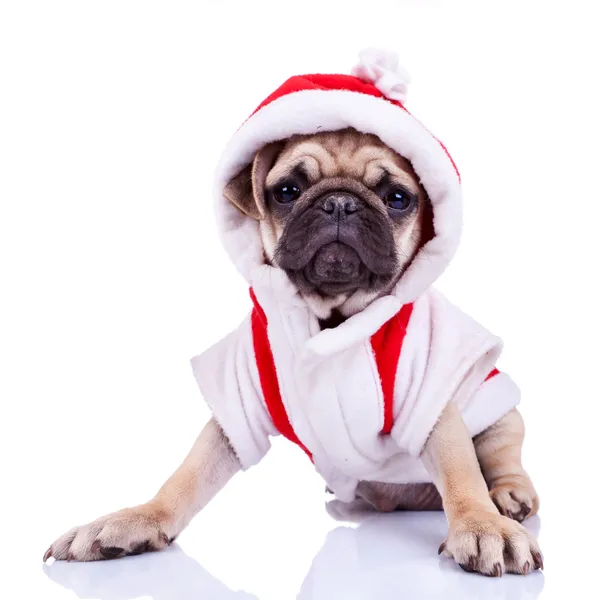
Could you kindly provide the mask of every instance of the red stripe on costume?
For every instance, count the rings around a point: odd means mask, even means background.
[[[252,288],[250,288],[250,294],[254,307],[251,317],[251,321],[254,351],[256,359],[260,382],[267,409],[276,428],[286,438],[296,444],[312,459],[312,454],[302,443],[296,435],[290,422],[282,399],[274,360],[267,332],[267,318],[262,308],[258,302]]]
[[[489,380],[500,373],[500,371],[496,368],[495,368],[489,373],[484,381],[485,382]]]
[[[382,326],[371,338],[371,343],[381,383],[384,403],[384,421],[381,434],[390,434],[394,420],[394,396],[397,368],[408,324],[413,310],[413,303],[403,305],[399,312]]]

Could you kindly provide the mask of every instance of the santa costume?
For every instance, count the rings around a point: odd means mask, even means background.
[[[292,77],[266,99],[232,137],[221,158],[215,180],[216,214],[223,244],[239,270],[249,283],[253,310],[234,332],[192,361],[193,371],[206,401],[231,444],[245,470],[260,461],[270,447],[269,437],[282,433],[306,453],[331,490],[343,501],[353,501],[360,480],[399,483],[432,481],[419,458],[428,437],[448,402],[456,403],[472,436],[486,429],[519,403],[519,390],[507,375],[494,369],[502,348],[502,342],[431,287],[450,261],[458,245],[461,228],[461,191],[459,174],[445,146],[403,107],[408,80],[393,54],[368,49],[350,75],[306,75]],[[283,270],[265,264],[258,222],[240,211],[222,195],[226,184],[252,161],[257,151],[268,143],[296,135],[351,128],[378,136],[385,144],[410,161],[433,206],[434,237],[422,248],[390,294],[383,296],[333,329],[321,330],[317,318]]]

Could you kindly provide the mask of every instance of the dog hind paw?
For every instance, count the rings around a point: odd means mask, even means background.
[[[539,505],[539,499],[531,483],[528,479],[522,481],[523,478],[515,478],[501,483],[497,483],[490,489],[490,497],[502,515],[519,522],[523,521],[537,512]]]

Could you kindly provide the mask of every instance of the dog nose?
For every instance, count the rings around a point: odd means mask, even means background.
[[[350,215],[358,210],[358,200],[353,195],[345,193],[334,193],[326,196],[322,206],[323,211],[339,219],[345,215]]]

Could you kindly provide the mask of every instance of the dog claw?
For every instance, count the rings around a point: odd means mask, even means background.
[[[45,553],[43,557],[43,562],[46,562],[49,558],[53,556],[52,547],[53,546],[50,546]]]
[[[534,567],[536,570],[539,569],[543,570],[544,568],[543,560],[542,555],[538,552],[533,550],[532,555],[534,562]]]
[[[108,559],[112,559],[117,557],[118,556],[123,552],[123,548],[117,547],[107,547],[105,548],[100,548],[100,552],[104,558]]]
[[[439,547],[438,551],[438,555],[441,555],[446,549],[446,542],[442,542],[442,543]]]
[[[153,550],[153,549],[148,539],[144,542],[142,542],[134,546],[128,554],[129,555],[138,555]]]
[[[495,563],[493,570],[491,574],[492,577],[501,577],[502,575],[502,568],[500,564],[501,563]]]

